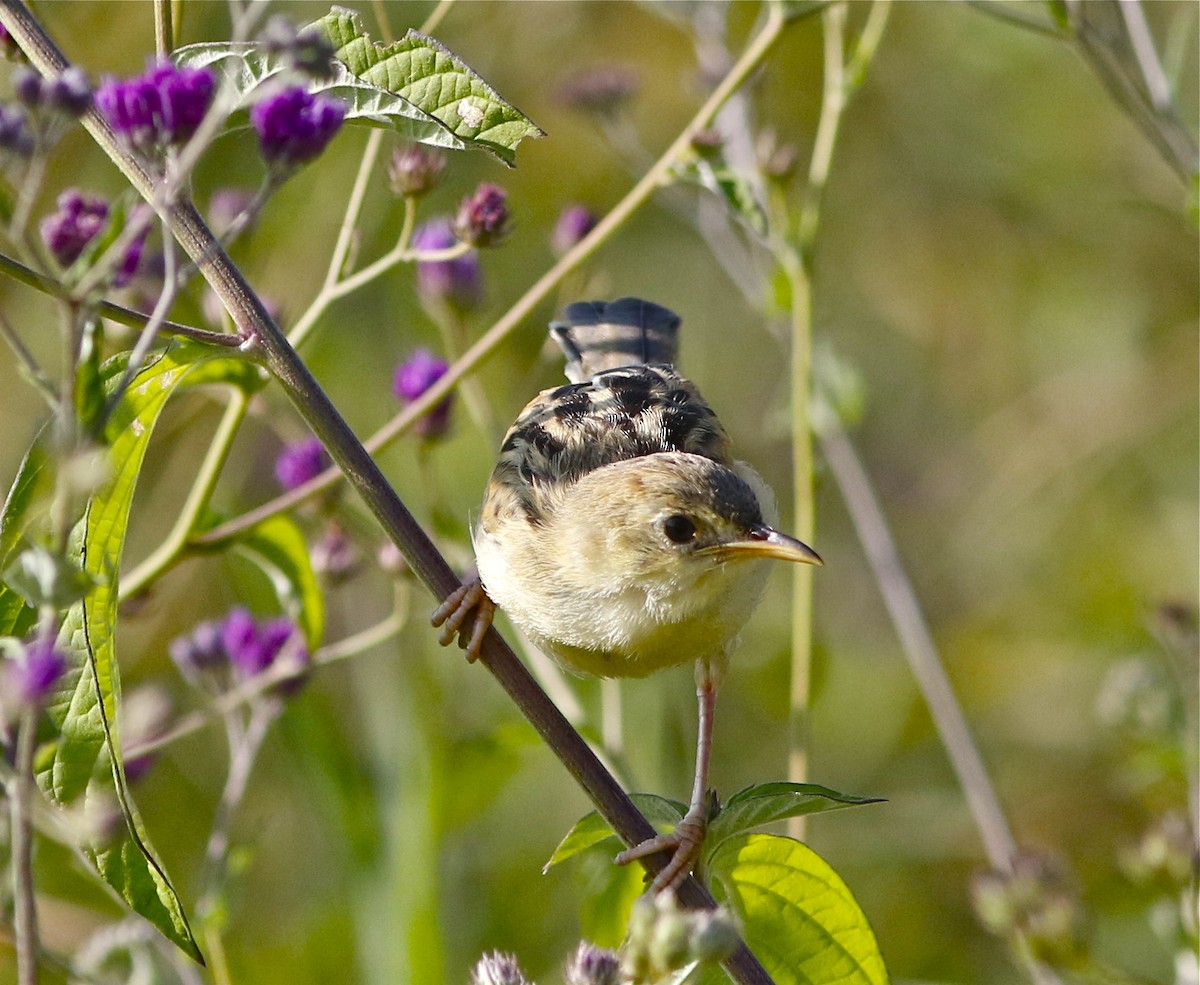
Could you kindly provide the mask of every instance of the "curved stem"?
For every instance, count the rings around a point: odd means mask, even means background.
[[[208,505],[231,448],[233,439],[246,414],[250,399],[244,391],[234,388],[229,402],[181,511],[171,530],[161,544],[131,572],[120,580],[119,591],[121,600],[134,597],[179,560],[188,546],[189,539],[201,515]]]
[[[33,762],[36,745],[37,712],[31,708],[22,713],[18,725],[14,785],[10,802],[12,867],[14,888],[14,920],[18,981],[19,985],[36,985],[38,978],[37,957],[39,949],[39,940],[32,867],[33,827],[31,814],[33,788]]]

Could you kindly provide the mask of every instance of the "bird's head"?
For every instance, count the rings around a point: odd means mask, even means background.
[[[668,452],[617,462],[589,473],[570,489],[571,503],[562,515],[578,526],[579,541],[573,548],[576,557],[584,557],[609,584],[660,584],[664,593],[691,589],[710,572],[746,560],[766,558],[821,565],[821,559],[809,546],[771,527],[763,516],[763,503],[771,494],[752,473],[745,476],[727,466],[695,454]]]

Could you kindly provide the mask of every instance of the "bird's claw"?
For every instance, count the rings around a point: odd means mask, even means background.
[[[444,646],[448,645],[457,637],[460,648],[464,649],[469,662],[473,662],[480,657],[484,635],[492,624],[496,605],[486,593],[479,579],[475,577],[465,582],[447,596],[431,616],[431,624],[442,629],[438,642]]]
[[[693,870],[700,857],[706,830],[706,820],[702,814],[690,809],[672,832],[656,836],[618,854],[615,859],[615,864],[624,865],[664,850],[674,850],[671,859],[656,875],[650,885],[650,893],[656,893],[677,888]]]

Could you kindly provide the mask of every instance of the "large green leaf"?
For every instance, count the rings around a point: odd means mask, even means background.
[[[37,757],[38,781],[53,800],[65,804],[86,793],[90,799],[108,785],[95,773],[102,753],[107,753],[116,795],[126,820],[126,833],[90,851],[99,873],[137,911],[192,957],[202,960],[176,892],[156,858],[126,786],[115,724],[121,689],[115,651],[118,591],[117,577],[127,531],[131,505],[147,446],[162,410],[171,394],[193,374],[197,381],[240,380],[244,371],[195,372],[211,360],[230,357],[227,350],[187,342],[175,343],[148,361],[119,400],[105,428],[112,474],[91,499],[73,534],[71,550],[84,572],[96,580],[96,587],[66,612],[58,643],[71,663],[47,709],[60,736]],[[103,376],[110,393],[123,373],[126,361],[120,356],[104,366]]]
[[[846,795],[819,785],[779,781],[749,787],[731,796],[715,819],[710,823],[706,837],[706,848],[713,851],[723,839],[771,822],[809,814],[880,802],[880,798],[868,798]]]
[[[312,92],[340,100],[346,107],[345,121],[395,130],[407,139],[449,149],[464,150],[468,144],[433,116],[403,97],[360,79],[339,62],[328,79],[310,81],[309,87]],[[273,54],[256,44],[228,42],[208,42],[184,46],[173,53],[171,58],[179,65],[194,68],[210,67],[224,72],[232,89],[235,111],[247,108],[264,94],[264,86],[277,84],[277,77],[288,68],[283,56]]]
[[[887,985],[888,977],[872,928],[848,888],[832,868],[804,844],[786,837],[762,834],[743,834],[724,839],[711,856],[708,869],[719,899],[733,911],[742,927],[746,943],[778,985]],[[701,972],[688,981],[707,984],[726,981],[720,973]]]
[[[27,529],[39,513],[35,505],[40,493],[47,485],[46,455],[43,443],[44,430],[35,440],[23,459],[0,514],[0,570],[7,570],[11,556],[21,542]],[[0,581],[0,635],[23,636],[33,627],[37,611],[17,592]]]
[[[336,6],[317,23],[333,43],[337,57],[358,78],[400,96],[434,118],[468,146],[486,150],[506,164],[513,164],[517,145],[525,138],[544,136],[544,132],[515,107],[510,104],[458,57],[433,39],[411,30],[401,40],[387,45],[373,42],[363,29],[357,12]]]

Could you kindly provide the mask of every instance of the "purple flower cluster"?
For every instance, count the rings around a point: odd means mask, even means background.
[[[449,260],[417,261],[417,293],[424,304],[435,308],[443,304],[459,314],[471,311],[479,305],[483,296],[482,273],[477,254],[470,252]],[[449,249],[459,242],[448,219],[442,216],[417,228],[412,239],[412,246],[416,251],[427,252]]]
[[[168,63],[160,63],[149,68],[143,75],[123,81],[108,80],[95,92],[95,104],[116,132],[136,147],[145,151],[183,143],[195,133],[211,104],[216,85],[214,73],[206,68],[181,68]]]
[[[77,66],[73,66],[56,76],[43,79],[34,69],[24,66],[14,71],[13,80],[14,92],[18,100],[31,111],[43,111],[73,118],[79,118],[92,105],[92,90],[85,72]]]
[[[56,201],[59,210],[42,218],[39,229],[44,243],[61,267],[66,269],[76,261],[94,237],[104,229],[108,221],[109,207],[105,200],[84,194],[73,187],[61,193]],[[128,284],[137,270],[141,260],[145,238],[145,233],[130,244],[113,275],[112,284],[119,287]]]
[[[228,684],[230,673],[240,678],[251,678],[269,669],[280,659],[288,659],[298,672],[308,665],[310,656],[296,624],[287,617],[256,621],[246,609],[238,607],[231,610],[223,620],[203,622],[194,627],[191,633],[174,639],[169,646],[169,654],[183,676],[192,684],[203,687],[213,685],[220,689]]]
[[[294,87],[282,91],[255,104],[251,110],[251,122],[258,135],[262,156],[271,164],[286,167],[302,164],[318,156],[340,128],[345,115],[345,106],[340,101],[314,95],[302,87]]]
[[[474,246],[483,247],[497,245],[510,231],[510,216],[506,200],[506,192],[497,185],[485,182],[480,184],[474,193],[461,202],[452,228],[459,239]]]
[[[445,374],[449,367],[446,361],[435,356],[426,349],[421,348],[414,351],[396,370],[393,386],[393,393],[406,404],[411,403],[419,398]],[[416,425],[416,432],[424,438],[434,438],[445,434],[449,427],[452,397],[448,396],[429,411]]]
[[[50,640],[37,640],[27,645],[21,654],[6,663],[6,690],[9,695],[26,706],[40,707],[49,697],[67,667],[66,661]]]
[[[284,489],[290,491],[313,479],[328,467],[331,461],[320,440],[315,436],[310,435],[301,441],[287,445],[276,459],[275,468],[276,478]]]

